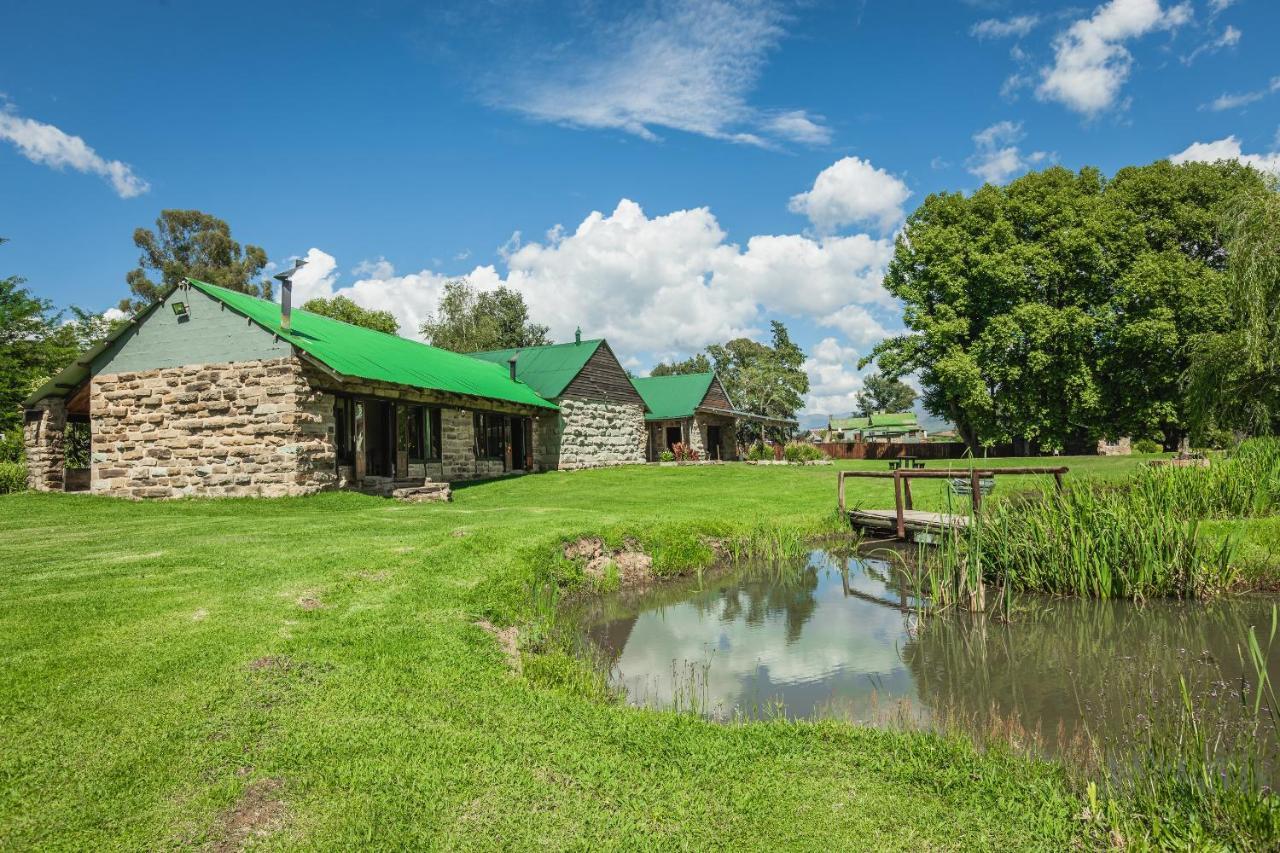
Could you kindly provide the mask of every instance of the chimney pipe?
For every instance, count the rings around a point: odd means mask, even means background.
[[[512,381],[516,381],[517,373],[517,356],[513,356],[508,359],[509,373],[510,378]]]
[[[300,258],[295,260],[294,268],[273,277],[281,283],[281,311],[280,326],[283,331],[291,331],[292,276],[307,263]]]
[[[582,334],[580,326],[575,329],[575,344],[580,344],[582,339]]]

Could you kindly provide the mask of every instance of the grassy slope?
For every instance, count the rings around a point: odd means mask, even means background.
[[[959,743],[827,724],[718,726],[683,717],[602,704],[508,674],[496,642],[471,623],[479,614],[518,614],[529,605],[519,549],[622,524],[640,530],[671,524],[819,525],[835,503],[832,469],[833,468],[649,468],[546,475],[459,488],[453,505],[408,506],[349,494],[269,501],[235,500],[136,504],[84,496],[20,495],[0,498],[0,726],[0,846],[152,847],[217,838],[220,816],[255,779],[280,779],[288,816],[266,843],[273,846],[343,846],[360,843],[580,847],[605,839],[624,845],[853,846],[1057,847],[1072,830],[1073,803],[1054,768],[993,755],[979,757]],[[887,483],[850,481],[852,500],[889,507]],[[1127,460],[1063,460],[1096,476],[1117,476]],[[250,662],[274,655],[277,663],[254,670]],[[303,596],[321,600],[319,610],[299,607]],[[920,489],[920,505],[939,499],[931,489]]]

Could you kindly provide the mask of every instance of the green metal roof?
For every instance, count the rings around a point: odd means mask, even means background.
[[[280,328],[280,309],[277,303],[190,279],[192,286],[297,347],[341,375],[508,402],[555,410],[556,406],[541,397],[526,384],[511,380],[505,368],[405,338],[364,328],[299,309],[291,311],[291,330]]]
[[[829,418],[829,428],[834,430],[873,429],[878,431],[887,428],[891,431],[899,431],[904,432],[919,429],[919,425],[913,412],[892,414],[884,413],[877,413],[869,417]]]
[[[704,398],[715,376],[713,372],[640,378],[635,378],[631,381],[651,412],[645,418],[651,421],[691,417]]]
[[[516,355],[517,379],[527,385],[544,398],[552,399],[560,396],[604,341],[600,338],[570,343],[469,353],[472,358],[501,365],[503,371],[508,371],[508,360]]]

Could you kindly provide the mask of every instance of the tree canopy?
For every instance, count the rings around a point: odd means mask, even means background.
[[[899,379],[877,372],[865,377],[863,390],[858,394],[856,415],[867,417],[876,413],[899,413],[911,410],[918,395],[914,389]]]
[[[1221,219],[1231,200],[1264,184],[1258,172],[1234,162],[1173,164],[1164,162],[1122,169],[1109,181],[1093,167],[1074,173],[1060,166],[1026,175],[1001,188],[987,184],[972,194],[932,194],[908,219],[885,278],[885,287],[903,302],[906,333],[880,343],[870,356],[889,377],[919,371],[925,409],[952,422],[969,445],[1012,442],[1028,452],[1085,447],[1102,437],[1159,436],[1173,446],[1190,426],[1185,380],[1193,339],[1226,330],[1231,322],[1226,286],[1226,238]]]
[[[390,334],[397,334],[399,323],[391,312],[363,308],[347,297],[338,295],[331,298],[313,298],[302,305],[303,310],[329,317],[351,324]]]
[[[135,298],[121,300],[120,309],[134,313],[158,299],[167,288],[178,284],[187,276],[216,285],[268,299],[273,295],[270,279],[259,279],[268,261],[266,252],[258,246],[248,245],[243,247],[232,238],[229,225],[219,218],[197,210],[163,209],[155,224],[155,231],[145,228],[136,229],[132,240],[141,251],[139,266],[127,274],[126,280]],[[154,281],[149,272],[156,275]]]
[[[25,285],[25,279],[17,275],[0,278],[0,435],[20,426],[21,402],[49,378],[64,368],[81,352],[91,347],[109,334],[115,324],[101,316],[72,306],[70,320],[64,320],[64,313],[55,310],[51,301],[34,295]],[[0,237],[0,245],[8,241]]]
[[[650,374],[652,376],[663,376],[697,374],[711,372],[713,368],[707,355],[703,353],[698,353],[688,359],[666,363],[660,363],[653,368]]]
[[[802,367],[806,354],[791,340],[784,323],[772,320],[770,345],[746,338],[737,338],[726,343],[709,346],[707,352],[715,371],[732,401],[741,410],[774,418],[793,419],[804,404],[804,395],[809,391],[809,379]],[[741,442],[748,443],[762,436],[760,425],[739,421],[738,436]]]
[[[1221,429],[1257,434],[1280,433],[1280,195],[1274,180],[1268,186],[1252,188],[1236,197],[1226,214],[1228,270],[1227,292],[1231,323],[1227,331],[1203,334],[1194,340],[1190,377],[1192,416],[1197,432],[1204,436]]]
[[[492,291],[478,291],[464,279],[446,282],[438,310],[421,325],[420,332],[430,345],[462,353],[545,345],[552,343],[547,335],[548,327],[530,322],[524,298],[518,291],[504,286]]]

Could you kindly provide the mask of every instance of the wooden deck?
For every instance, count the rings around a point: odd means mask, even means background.
[[[939,532],[946,529],[967,527],[971,518],[966,515],[948,514],[909,509],[904,509],[902,513],[904,526],[909,531]],[[896,510],[854,509],[848,511],[849,520],[853,525],[871,529],[890,530],[896,531],[898,522]]]

